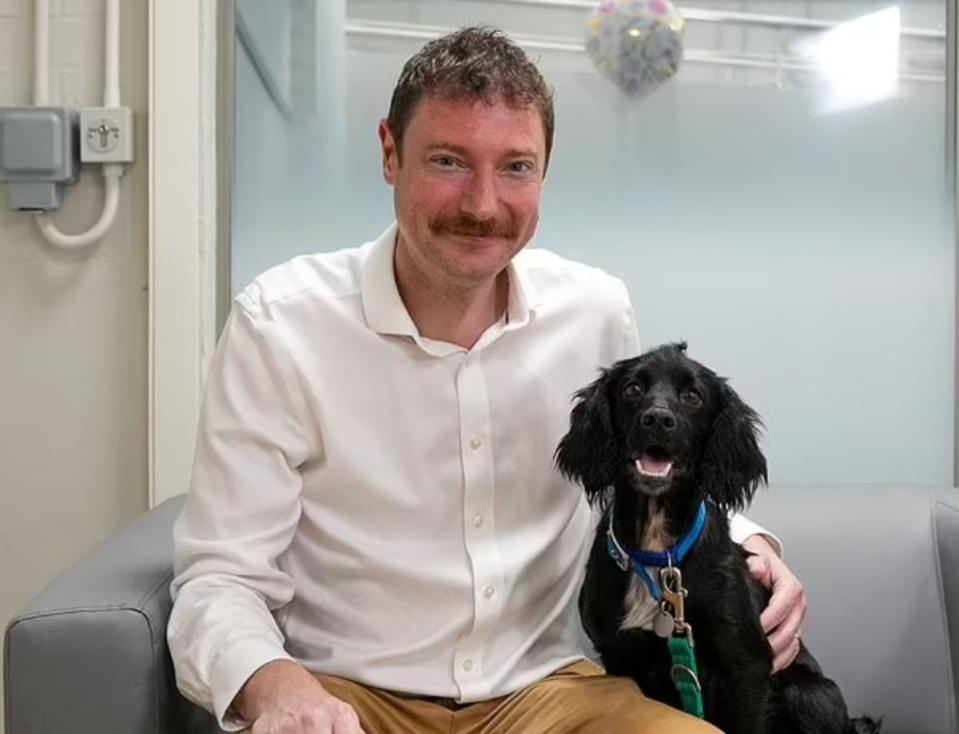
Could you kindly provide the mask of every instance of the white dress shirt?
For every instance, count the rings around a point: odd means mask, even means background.
[[[553,466],[554,449],[568,428],[572,393],[597,377],[599,367],[638,353],[638,336],[624,283],[600,271],[539,249],[524,249],[510,265],[508,311],[470,350],[420,336],[399,295],[393,272],[395,224],[377,240],[355,249],[298,258],[264,273],[238,296],[209,370],[189,497],[175,528],[175,602],[167,634],[181,692],[214,712],[225,729],[243,728],[229,705],[249,676],[268,661],[293,658],[306,668],[401,692],[474,701],[511,693],[580,658],[577,597],[594,520],[580,488],[564,480]],[[742,517],[734,517],[733,535],[738,541],[760,530]]]

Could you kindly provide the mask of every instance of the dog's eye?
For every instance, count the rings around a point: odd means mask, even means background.
[[[698,407],[702,405],[702,399],[696,391],[692,390],[686,390],[679,396],[682,402],[692,407]]]
[[[643,391],[641,386],[637,383],[630,383],[624,388],[623,392],[624,396],[631,398],[637,397],[641,395]]]

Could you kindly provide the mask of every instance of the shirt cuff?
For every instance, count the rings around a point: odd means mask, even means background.
[[[274,639],[250,638],[231,645],[220,657],[213,669],[211,677],[211,692],[215,716],[221,728],[229,732],[238,731],[251,727],[253,722],[248,722],[231,708],[231,704],[247,680],[260,668],[266,664],[278,660],[295,660]]]
[[[761,526],[739,513],[734,513],[729,517],[730,533],[730,537],[735,543],[740,545],[751,536],[756,535],[762,535],[770,544],[779,557],[783,559],[783,544],[779,538]]]

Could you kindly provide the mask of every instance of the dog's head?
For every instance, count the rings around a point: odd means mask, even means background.
[[[766,482],[766,461],[758,446],[759,419],[720,376],[687,356],[685,342],[658,347],[636,358],[623,360],[604,370],[598,379],[575,395],[579,400],[572,412],[570,429],[556,451],[556,464],[566,476],[582,484],[591,502],[606,500],[610,486],[629,487],[648,497],[658,497],[672,491],[691,492],[701,499],[709,498],[723,509],[740,509],[747,505],[761,482]]]

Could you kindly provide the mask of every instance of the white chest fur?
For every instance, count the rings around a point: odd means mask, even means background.
[[[630,584],[624,602],[625,613],[620,626],[621,630],[633,629],[638,628],[648,630],[652,629],[654,619],[659,609],[659,603],[653,598],[645,584],[633,573],[630,580]],[[651,573],[656,573],[658,569],[652,569]]]
[[[625,613],[620,626],[621,630],[640,628],[648,630],[652,629],[654,619],[659,609],[659,603],[652,596],[643,581],[632,572],[629,586],[624,603]],[[665,511],[651,503],[646,527],[637,526],[636,530],[642,548],[649,550],[662,551],[669,547],[673,541],[666,533]],[[653,579],[658,577],[658,569],[646,569]]]

